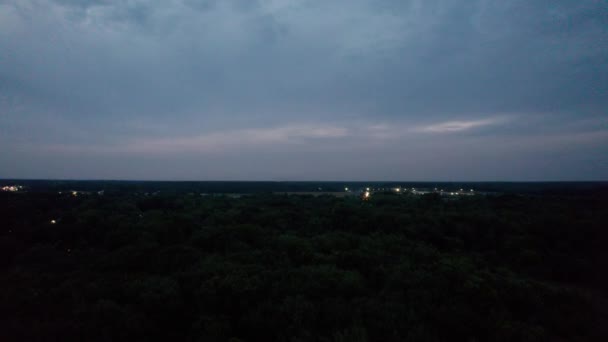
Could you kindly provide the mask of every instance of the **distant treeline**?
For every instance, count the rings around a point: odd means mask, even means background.
[[[387,189],[397,187],[405,188],[458,190],[462,188],[485,192],[532,194],[600,194],[608,192],[608,182],[399,182],[395,181],[391,182],[350,182],[346,181],[334,182],[287,182],[205,181],[94,181],[42,180],[0,180],[0,186],[17,184],[25,186],[30,191],[40,192],[70,190],[98,192],[102,190],[110,192],[130,192],[151,193],[159,191],[166,194],[203,193],[262,193],[285,192],[309,192],[314,191],[333,192],[342,191],[346,188],[355,191],[369,187]]]

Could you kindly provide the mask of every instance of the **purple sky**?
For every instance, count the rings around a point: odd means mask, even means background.
[[[608,2],[597,0],[385,0],[147,0],[0,0],[0,178],[211,180],[402,180],[406,181],[577,180],[608,180]]]

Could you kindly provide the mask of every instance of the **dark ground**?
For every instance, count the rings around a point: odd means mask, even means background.
[[[353,197],[271,195],[262,191],[306,191],[317,184],[306,183],[294,189],[261,188],[252,195],[237,198],[202,196],[197,192],[214,192],[202,186],[194,191],[184,185],[155,187],[149,183],[26,182],[26,193],[0,193],[0,340],[8,341],[328,341],[607,341],[606,289],[608,200],[603,184],[557,187],[533,186],[520,193],[521,183],[502,189],[497,184],[487,185],[502,194],[448,200],[432,194],[423,196],[376,194],[368,201]],[[90,190],[92,194],[73,196],[67,190]],[[102,196],[95,194],[101,188],[106,190]]]

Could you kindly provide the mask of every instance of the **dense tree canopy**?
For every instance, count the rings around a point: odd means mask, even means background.
[[[352,196],[347,198],[258,194],[236,198],[187,194],[145,195],[128,192],[74,196],[54,192],[0,193],[0,270],[0,333],[3,341],[337,341],[595,341],[605,339],[607,280],[603,273],[608,261],[605,223],[608,219],[607,202],[603,197],[584,195],[527,195],[477,196],[447,201],[436,195],[414,196],[375,195],[368,202]]]

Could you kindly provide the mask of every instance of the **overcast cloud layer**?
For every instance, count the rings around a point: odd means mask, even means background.
[[[0,0],[0,178],[154,179],[183,180],[608,180],[608,2],[601,0],[384,0],[149,0]]]

